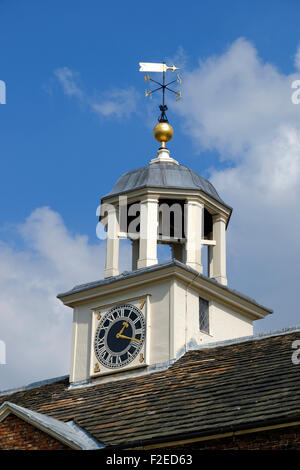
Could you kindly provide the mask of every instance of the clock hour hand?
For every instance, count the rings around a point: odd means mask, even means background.
[[[129,339],[135,341],[140,342],[142,341],[136,338],[129,337],[121,334],[118,334],[118,338]]]

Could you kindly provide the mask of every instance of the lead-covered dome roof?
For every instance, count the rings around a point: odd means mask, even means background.
[[[113,188],[104,198],[118,195],[126,193],[136,189],[146,188],[145,187],[182,189],[193,190],[200,190],[223,204],[225,203],[220,197],[213,185],[207,180],[186,166],[178,164],[158,162],[133,170],[124,174],[118,179]]]

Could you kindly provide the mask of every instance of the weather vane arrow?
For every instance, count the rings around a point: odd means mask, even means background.
[[[176,101],[181,99],[181,91],[169,87],[176,82],[181,84],[182,80],[179,74],[177,74],[177,78],[166,83],[166,72],[170,71],[174,72],[180,69],[174,65],[168,66],[165,62],[159,63],[139,62],[139,72],[146,72],[145,77],[145,82],[150,84],[150,82],[156,84],[156,88],[152,90],[146,90],[144,95],[152,97],[152,94],[160,90],[162,91],[162,104],[159,105],[160,113],[158,120],[158,124],[154,127],[153,132],[154,137],[161,145],[158,151],[158,158],[152,159],[150,163],[163,162],[170,162],[178,164],[175,160],[170,158],[170,153],[165,144],[173,137],[173,127],[169,124],[166,112],[168,108],[165,102],[165,98],[166,90],[176,95]],[[151,72],[157,72],[162,73],[162,82],[155,80],[150,77]]]
[[[148,90],[146,89],[145,93],[146,97],[148,96],[152,97],[152,94],[157,91],[162,90],[162,105],[158,106],[161,112],[158,122],[168,122],[166,114],[167,107],[165,103],[165,94],[166,90],[176,95],[176,100],[181,100],[181,94],[180,90],[173,90],[169,86],[176,82],[180,83],[183,81],[178,73],[177,79],[171,81],[167,83],[165,77],[167,71],[169,70],[173,72],[180,69],[174,65],[169,66],[165,63],[157,63],[139,62],[140,69],[138,70],[141,72],[147,72],[147,75],[145,75],[145,82],[152,82],[159,86],[153,90]],[[162,83],[152,79],[148,73],[151,72],[159,72],[163,74],[163,79]]]
[[[166,63],[150,63],[140,62],[139,64],[140,68],[139,71],[142,72],[165,72],[168,70],[172,70],[173,72],[177,70],[179,70],[180,69],[174,66],[176,65],[168,66],[167,67]]]

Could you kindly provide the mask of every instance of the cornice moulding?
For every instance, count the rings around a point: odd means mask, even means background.
[[[68,293],[59,296],[65,305],[72,307],[89,302],[98,297],[108,296],[123,291],[128,291],[144,285],[145,284],[149,285],[166,280],[178,279],[185,284],[189,289],[198,290],[209,298],[209,300],[221,303],[231,307],[238,313],[242,313],[253,319],[263,318],[272,311],[258,304],[246,297],[219,284],[214,280],[207,278],[200,274],[196,275],[187,268],[174,264],[175,265],[158,267],[154,270],[138,273],[138,270],[131,276],[119,279],[113,279],[109,282],[102,285],[88,287],[80,292]]]

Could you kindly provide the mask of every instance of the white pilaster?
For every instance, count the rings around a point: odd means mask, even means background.
[[[223,215],[218,214],[213,216],[213,238],[217,244],[210,247],[209,262],[209,276],[213,278],[220,283],[227,286],[226,267],[226,219]]]
[[[119,236],[118,238],[119,230],[119,224],[117,214],[117,210],[113,205],[108,209],[107,222],[107,234],[106,257],[106,265],[104,274],[104,278],[115,276],[119,274],[118,264],[119,260]]]
[[[204,206],[196,200],[192,199],[188,199],[185,205],[185,233],[186,239],[185,250],[186,264],[201,273],[203,272],[203,267],[201,261],[201,239],[203,238],[204,214]]]
[[[140,202],[140,229],[139,252],[139,257],[137,265],[138,268],[141,268],[153,265],[158,263],[157,256],[157,238],[158,216],[158,198],[151,196],[147,196]]]

